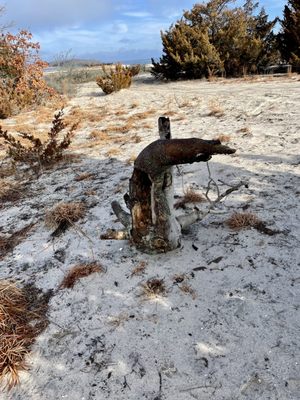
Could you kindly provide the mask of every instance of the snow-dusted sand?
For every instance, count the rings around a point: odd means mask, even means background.
[[[38,180],[32,179],[21,201],[4,204],[1,213],[0,234],[12,233],[31,223],[35,224],[29,235],[0,262],[0,277],[13,279],[23,283],[31,282],[45,291],[54,289],[49,309],[49,326],[38,338],[29,359],[30,371],[21,374],[21,384],[10,392],[1,394],[2,400],[89,400],[93,399],[130,400],[187,400],[191,399],[238,400],[296,400],[300,398],[300,330],[299,209],[300,85],[299,76],[251,81],[153,83],[148,75],[141,75],[131,88],[109,96],[103,96],[95,83],[79,86],[77,97],[68,102],[66,113],[83,110],[96,118],[82,117],[71,151],[80,153],[80,159],[45,172]],[[173,137],[215,138],[220,135],[230,136],[229,145],[238,150],[234,156],[214,156],[209,163],[213,177],[231,184],[247,179],[249,186],[229,195],[216,211],[192,226],[183,237],[181,249],[166,254],[150,255],[140,253],[126,241],[102,241],[99,236],[108,229],[121,227],[112,213],[110,203],[114,199],[122,200],[132,172],[132,160],[150,142],[157,139],[157,117],[170,114]],[[54,241],[44,223],[45,212],[61,201],[83,201],[87,207],[86,217]],[[176,172],[175,193],[180,196],[189,185],[201,193],[205,193],[208,177],[206,163],[200,163],[181,167]],[[277,235],[269,236],[252,229],[237,231],[230,230],[224,222],[232,213],[245,211],[254,213],[272,229],[281,231]],[[58,289],[65,274],[73,265],[97,260],[107,272],[94,274],[77,282],[73,289]],[[167,290],[165,296],[149,299],[142,297],[142,285],[150,278],[163,279]],[[127,133],[109,131],[106,138],[91,140],[88,135],[112,125],[124,126],[130,115],[134,116],[134,126]],[[143,262],[146,267],[141,275],[131,274]],[[90,179],[76,180],[82,173],[92,173]],[[219,115],[210,115],[214,107],[219,109]],[[206,209],[208,203],[202,203],[197,206]],[[13,118],[5,124],[13,127]]]

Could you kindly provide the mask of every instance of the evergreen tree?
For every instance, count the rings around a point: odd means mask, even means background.
[[[206,28],[200,26],[192,27],[183,21],[179,21],[173,26],[171,26],[170,30],[162,35],[162,40],[165,54],[162,57],[159,63],[155,63],[153,59],[153,74],[157,77],[162,77],[173,80],[182,77],[188,79],[205,77],[210,73],[214,73],[222,69],[222,63],[214,46],[210,43],[208,33]]]
[[[153,62],[153,75],[175,80],[180,77],[197,78],[214,74],[225,74],[229,76],[237,76],[249,72],[255,72],[257,67],[267,64],[274,52],[275,36],[271,33],[276,21],[268,22],[268,17],[263,9],[256,17],[254,12],[258,5],[251,0],[246,0],[243,7],[230,8],[229,5],[233,0],[211,0],[205,4],[195,4],[192,10],[184,12],[182,19],[170,27],[169,31],[161,34],[164,53],[159,63]]]
[[[296,69],[300,70],[300,0],[288,0],[287,4],[284,8],[284,17],[282,21],[281,20],[282,29],[279,35],[279,40],[282,57],[286,62],[290,62]]]

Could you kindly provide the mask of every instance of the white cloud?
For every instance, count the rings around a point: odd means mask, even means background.
[[[27,28],[34,34],[34,41],[40,41],[42,53],[50,59],[52,55],[72,49],[73,56],[79,57],[83,54],[95,54],[100,51],[109,54],[115,53],[118,60],[118,54],[138,54],[138,52],[150,52],[151,49],[157,52],[161,50],[161,45],[160,31],[169,29],[170,25],[182,16],[183,10],[191,9],[195,0],[146,0],[142,1],[130,0],[1,0],[7,2],[6,7],[7,11],[6,16],[7,21],[15,21],[16,28]],[[275,6],[271,0],[261,0],[260,5],[266,5],[266,12],[273,11]],[[276,3],[276,8],[282,8],[285,0],[278,0],[278,3],[282,3],[281,7]],[[245,0],[237,0],[237,4]]]
[[[138,11],[134,12],[133,10],[132,12],[128,11],[129,12],[124,12],[123,15],[129,17],[140,18],[144,18],[151,17],[152,15],[152,14],[148,12]]]

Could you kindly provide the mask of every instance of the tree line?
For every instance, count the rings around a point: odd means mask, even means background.
[[[253,73],[259,73],[269,64],[288,63],[292,65],[293,71],[300,72],[300,0],[289,0],[283,9],[283,19],[276,18],[271,21],[263,8],[259,9],[259,3],[252,0],[245,0],[243,7],[229,7],[234,0],[211,0],[207,2],[195,4],[191,10],[184,12],[182,18],[175,23],[166,31],[161,33],[163,55],[157,63],[152,59],[152,74],[158,78],[174,80],[182,78],[189,79],[217,76],[235,77]],[[282,27],[276,34],[275,29],[278,23]]]

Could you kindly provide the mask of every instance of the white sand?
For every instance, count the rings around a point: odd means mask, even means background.
[[[223,400],[259,399],[296,400],[300,398],[300,329],[299,212],[300,82],[298,77],[251,82],[244,81],[216,82],[211,83],[199,81],[162,84],[152,83],[145,74],[131,88],[109,96],[102,96],[94,83],[82,85],[66,110],[74,106],[97,109],[104,105],[110,110],[123,109],[129,114],[155,109],[147,121],[152,127],[134,131],[142,140],[138,144],[125,132],[126,144],[104,142],[92,148],[85,147],[90,131],[100,129],[116,121],[107,118],[91,126],[85,123],[80,127],[74,144],[82,155],[81,161],[47,172],[29,186],[30,195],[14,205],[7,204],[1,211],[0,233],[11,233],[32,222],[37,222],[31,234],[0,262],[0,278],[12,278],[22,282],[32,282],[42,290],[54,289],[49,311],[50,325],[38,339],[29,358],[30,370],[21,374],[21,384],[10,393],[1,395],[2,400],[81,400],[104,399],[121,400],[164,399],[171,400],[206,399]],[[127,189],[133,166],[126,161],[157,137],[157,117],[174,112],[171,119],[173,137],[213,138],[221,134],[230,135],[229,145],[238,149],[235,156],[214,156],[209,164],[214,178],[231,183],[247,179],[250,187],[231,194],[215,212],[202,221],[194,224],[183,237],[181,249],[162,255],[148,255],[140,253],[126,241],[100,241],[100,234],[108,229],[121,227],[111,211],[110,202],[114,199],[121,200]],[[43,220],[45,211],[61,201],[80,201],[84,201],[89,209],[85,218],[59,238],[52,240]],[[271,228],[283,232],[274,236],[268,236],[253,230],[232,231],[223,222],[233,213],[244,209],[255,214]],[[206,163],[180,167],[183,177],[177,173],[175,193],[179,195],[190,185],[203,194],[208,180]],[[105,273],[92,275],[79,281],[73,289],[57,290],[65,274],[75,264],[98,260],[106,269]],[[167,288],[166,296],[146,301],[141,296],[141,284],[154,277],[162,278]],[[173,277],[185,273],[185,281],[195,293],[184,293]],[[225,112],[222,117],[208,116],[212,99]],[[142,276],[131,276],[132,271],[141,261],[147,264]],[[95,174],[93,179],[76,182],[74,178],[85,171]],[[105,154],[112,149],[118,149],[112,159]]]

